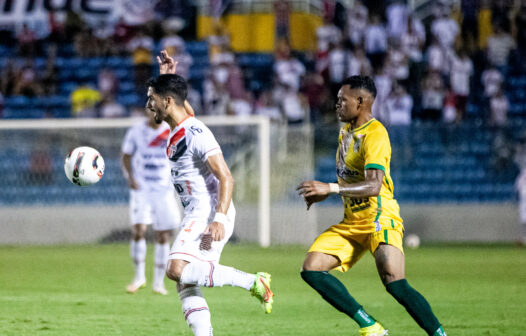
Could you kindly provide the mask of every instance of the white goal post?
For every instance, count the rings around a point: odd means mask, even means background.
[[[270,123],[268,118],[264,116],[248,116],[244,117],[230,116],[200,116],[199,120],[203,121],[207,126],[256,126],[257,130],[258,148],[259,157],[257,161],[259,164],[259,182],[257,206],[258,210],[257,233],[259,246],[268,247],[271,242],[270,207]],[[80,129],[105,129],[126,128],[131,126],[137,122],[138,118],[125,118],[123,119],[50,119],[28,120],[4,120],[0,121],[0,132],[5,133],[6,131],[57,130]],[[0,150],[3,145],[0,138]]]

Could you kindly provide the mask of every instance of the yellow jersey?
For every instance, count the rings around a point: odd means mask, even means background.
[[[384,171],[384,177],[379,195],[374,197],[354,198],[342,196],[345,210],[342,224],[350,224],[350,231],[357,234],[377,232],[384,229],[402,225],[402,220],[399,213],[399,206],[393,195],[394,188],[390,173],[391,148],[387,130],[377,119],[372,119],[365,124],[354,130],[349,129],[351,124],[347,124],[340,129],[337,156],[337,174],[339,183],[355,183],[365,181],[365,169],[378,169]]]

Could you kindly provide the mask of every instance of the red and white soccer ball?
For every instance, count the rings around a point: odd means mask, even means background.
[[[84,146],[75,148],[65,159],[64,168],[67,178],[74,184],[80,186],[88,186],[96,183],[103,177],[105,166],[104,160],[100,153],[95,148]]]

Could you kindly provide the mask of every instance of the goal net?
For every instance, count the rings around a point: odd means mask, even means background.
[[[127,241],[130,235],[128,208],[129,193],[127,184],[122,174],[120,159],[122,140],[127,129],[139,120],[135,118],[106,120],[94,119],[59,120],[55,119],[37,120],[8,120],[0,122],[0,202],[0,214],[2,221],[0,228],[0,244],[38,244],[83,243]],[[236,225],[233,240],[244,242],[257,242],[262,246],[291,243],[310,244],[316,233],[316,213],[312,209],[307,213],[304,203],[294,190],[298,183],[313,176],[314,171],[312,133],[308,126],[292,127],[272,124],[265,118],[257,116],[242,118],[224,117],[199,117],[203,122],[209,126],[220,144],[235,180],[234,200],[237,212]],[[74,147],[89,146],[96,148],[103,156],[106,166],[105,174],[100,182],[89,187],[82,188],[70,183],[65,176],[63,166],[65,157]]]

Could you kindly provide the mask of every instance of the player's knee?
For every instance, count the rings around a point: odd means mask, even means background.
[[[176,282],[180,282],[181,277],[183,270],[187,263],[181,260],[170,260],[168,264],[166,272],[166,276],[170,279]]]
[[[133,226],[132,233],[132,238],[134,241],[138,241],[145,238],[146,232],[146,226],[141,224],[137,224]]]
[[[163,244],[167,243],[170,237],[170,233],[166,231],[157,231],[155,234],[156,243]]]

